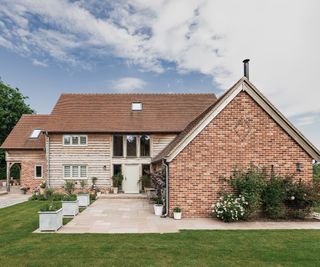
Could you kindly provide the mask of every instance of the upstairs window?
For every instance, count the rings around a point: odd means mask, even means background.
[[[66,146],[86,146],[87,144],[87,136],[85,135],[64,135],[63,138],[63,144]]]
[[[137,137],[133,135],[128,135],[127,138],[127,156],[130,157],[136,157],[137,155],[137,140],[136,142]]]
[[[142,135],[140,138],[140,156],[142,157],[146,157],[150,156],[150,136],[146,135]]]
[[[133,102],[132,105],[132,111],[141,111],[142,109],[142,103],[140,102]]]
[[[37,139],[39,136],[41,132],[41,130],[39,129],[34,129],[31,134],[30,137],[32,139]]]
[[[114,135],[113,138],[113,156],[120,157],[124,156],[123,155],[123,136],[121,135]]]

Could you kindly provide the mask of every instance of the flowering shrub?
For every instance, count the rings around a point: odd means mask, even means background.
[[[225,221],[223,222],[228,222],[237,221],[244,218],[245,214],[245,206],[249,205],[248,204],[245,200],[246,199],[242,196],[237,197],[233,195],[223,195],[217,203],[212,205],[212,211],[215,216],[219,219]]]

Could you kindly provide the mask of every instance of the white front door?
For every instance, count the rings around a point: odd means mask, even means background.
[[[125,167],[125,172],[123,183],[123,189],[125,193],[139,193],[139,185],[140,169],[138,164],[126,164]]]

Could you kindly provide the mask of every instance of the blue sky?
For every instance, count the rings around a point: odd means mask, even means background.
[[[242,1],[232,0],[223,1],[209,0],[170,1],[162,0],[125,0],[113,1],[81,0],[77,1],[57,0],[38,1],[34,0],[1,0],[0,19],[0,75],[3,81],[19,89],[30,98],[29,103],[39,113],[49,113],[60,94],[66,92],[104,93],[109,92],[127,93],[134,92],[213,92],[219,95],[242,76],[242,59],[250,57],[250,80],[314,143],[320,148],[320,89],[318,84],[320,55],[319,51],[320,43],[320,19],[316,11],[320,9],[320,2],[311,0],[306,3],[297,0],[267,1],[246,0]]]

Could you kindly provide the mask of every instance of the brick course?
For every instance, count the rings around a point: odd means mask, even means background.
[[[296,179],[300,178],[305,181],[310,181],[312,177],[312,158],[277,124],[246,92],[241,92],[213,121],[209,123],[197,137],[189,144],[180,153],[170,164],[169,175],[169,203],[170,215],[174,206],[181,206],[184,217],[208,217],[211,213],[211,205],[217,201],[220,196],[218,192],[229,189],[220,178],[229,176],[234,167],[248,167],[251,163],[256,165],[263,166],[270,170],[273,164],[276,174],[294,174]],[[303,163],[303,168],[301,172],[296,172],[296,163]]]

